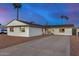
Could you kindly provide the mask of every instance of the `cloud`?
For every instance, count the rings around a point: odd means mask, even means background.
[[[8,11],[4,8],[0,8],[0,13],[7,13]]]

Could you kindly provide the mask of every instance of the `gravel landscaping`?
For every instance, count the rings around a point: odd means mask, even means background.
[[[2,34],[0,34],[0,49],[12,46],[26,42],[34,40],[44,38],[42,37],[47,37],[49,35],[43,36],[39,36],[27,38],[28,37],[21,37],[9,36]]]
[[[3,48],[5,49],[0,49],[0,55],[3,56],[69,56],[70,54],[70,36],[55,36],[51,35],[53,36],[41,37],[35,37],[37,38],[33,37],[36,39],[30,41],[26,41],[25,38],[23,41],[24,43],[19,44],[11,46],[11,45],[10,46],[12,47]],[[7,44],[7,45],[6,44],[6,43],[4,44],[7,46],[8,46],[8,44],[14,44],[16,43],[13,42],[17,42],[22,39],[20,38],[16,40],[18,41],[16,41],[13,39],[12,41],[10,36],[9,38],[8,36],[8,40],[10,40],[10,41],[5,40],[7,41],[4,41],[7,42],[8,42]],[[16,38],[17,37],[13,37],[12,38]],[[9,42],[10,42],[13,41],[12,43],[10,43]],[[32,37],[31,39],[33,39]],[[25,41],[27,42],[24,42]]]
[[[70,53],[71,51],[70,55],[73,56],[79,56],[79,36],[71,36],[70,45],[71,45],[70,48]]]

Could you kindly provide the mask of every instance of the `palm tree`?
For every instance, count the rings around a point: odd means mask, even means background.
[[[19,8],[23,7],[22,6],[21,3],[13,3],[14,8],[17,10],[17,17],[16,17],[18,21],[19,17]]]
[[[69,17],[67,16],[62,16],[64,15],[60,16],[60,18],[65,20],[68,21],[69,19]]]

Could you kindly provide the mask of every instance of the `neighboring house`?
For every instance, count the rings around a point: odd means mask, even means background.
[[[78,37],[79,35],[79,27],[77,27],[75,28],[76,34]]]
[[[42,35],[42,26],[37,24],[31,23],[25,21],[19,20],[13,20],[7,24],[7,35],[14,36],[28,37],[37,36]]]
[[[1,32],[1,31],[3,27],[4,26],[0,25],[0,34]]]
[[[6,34],[7,32],[7,30],[5,26],[1,25],[0,26],[0,34]]]
[[[58,25],[50,26],[48,30],[48,33],[52,33],[54,35],[73,35],[73,31],[74,25],[72,24],[67,24],[65,25]]]

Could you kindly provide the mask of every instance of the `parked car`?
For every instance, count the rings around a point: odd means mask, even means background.
[[[7,30],[3,29],[1,29],[0,34],[7,34]]]

